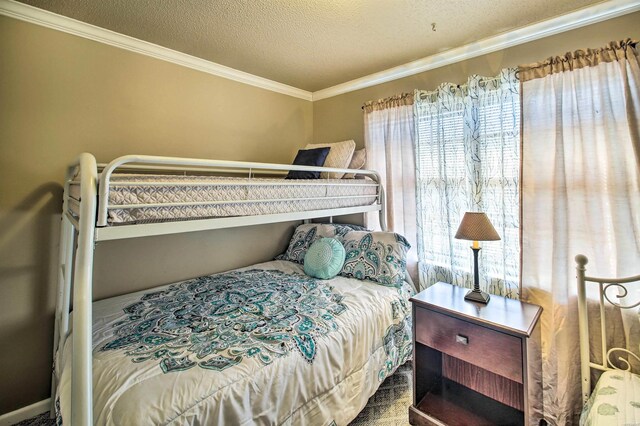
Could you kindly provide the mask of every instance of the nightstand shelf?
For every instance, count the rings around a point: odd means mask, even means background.
[[[414,403],[409,410],[410,423],[417,425],[514,425],[534,424],[529,412],[528,399],[534,392],[539,395],[538,389],[530,383],[529,372],[539,358],[535,353],[533,342],[539,337],[536,325],[542,309],[538,306],[496,296],[486,305],[465,301],[464,296],[466,289],[443,283],[438,283],[413,297],[414,339]]]
[[[499,402],[446,378],[442,378],[439,382],[434,385],[416,407],[420,413],[428,413],[432,417],[441,421],[451,420],[446,424],[453,425],[483,425],[487,424],[500,425],[523,425],[523,416],[522,412]]]

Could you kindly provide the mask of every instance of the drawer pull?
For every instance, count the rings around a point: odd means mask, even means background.
[[[458,334],[456,336],[456,343],[459,343],[463,345],[468,345],[469,341],[468,337]]]

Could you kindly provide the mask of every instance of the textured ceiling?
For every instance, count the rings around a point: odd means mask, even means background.
[[[282,0],[27,0],[20,0],[25,3],[123,34],[279,82],[310,91],[322,89],[533,23],[567,13],[599,2],[592,0]],[[431,30],[434,22],[436,31]]]

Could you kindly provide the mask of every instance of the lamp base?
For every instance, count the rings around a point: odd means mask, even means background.
[[[486,304],[489,302],[490,296],[488,293],[477,290],[471,290],[465,295],[464,299],[467,300],[480,303]]]

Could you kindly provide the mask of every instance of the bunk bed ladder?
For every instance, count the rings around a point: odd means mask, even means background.
[[[75,243],[75,234],[73,226],[68,219],[66,213],[67,209],[68,181],[69,175],[65,184],[64,192],[63,211],[61,221],[59,251],[58,275],[56,308],[54,321],[53,364],[51,391],[52,396],[51,400],[50,417],[55,417],[56,408],[55,404],[57,391],[58,379],[56,369],[57,352],[64,349],[64,345],[69,332],[70,291],[72,284],[73,250]]]
[[[54,368],[58,351],[64,351],[64,346],[69,333],[69,315],[71,300],[73,300],[73,320],[71,382],[71,418],[69,424],[76,426],[88,426],[93,424],[92,329],[92,281],[97,201],[97,166],[95,158],[90,154],[83,152],[69,168],[65,182],[63,208],[61,225],[58,270],[57,300],[54,324],[54,339],[53,360]],[[69,183],[74,177],[76,170],[80,185],[79,219],[70,214],[69,209],[70,198]],[[52,375],[52,416],[56,410],[58,378],[55,370]]]

